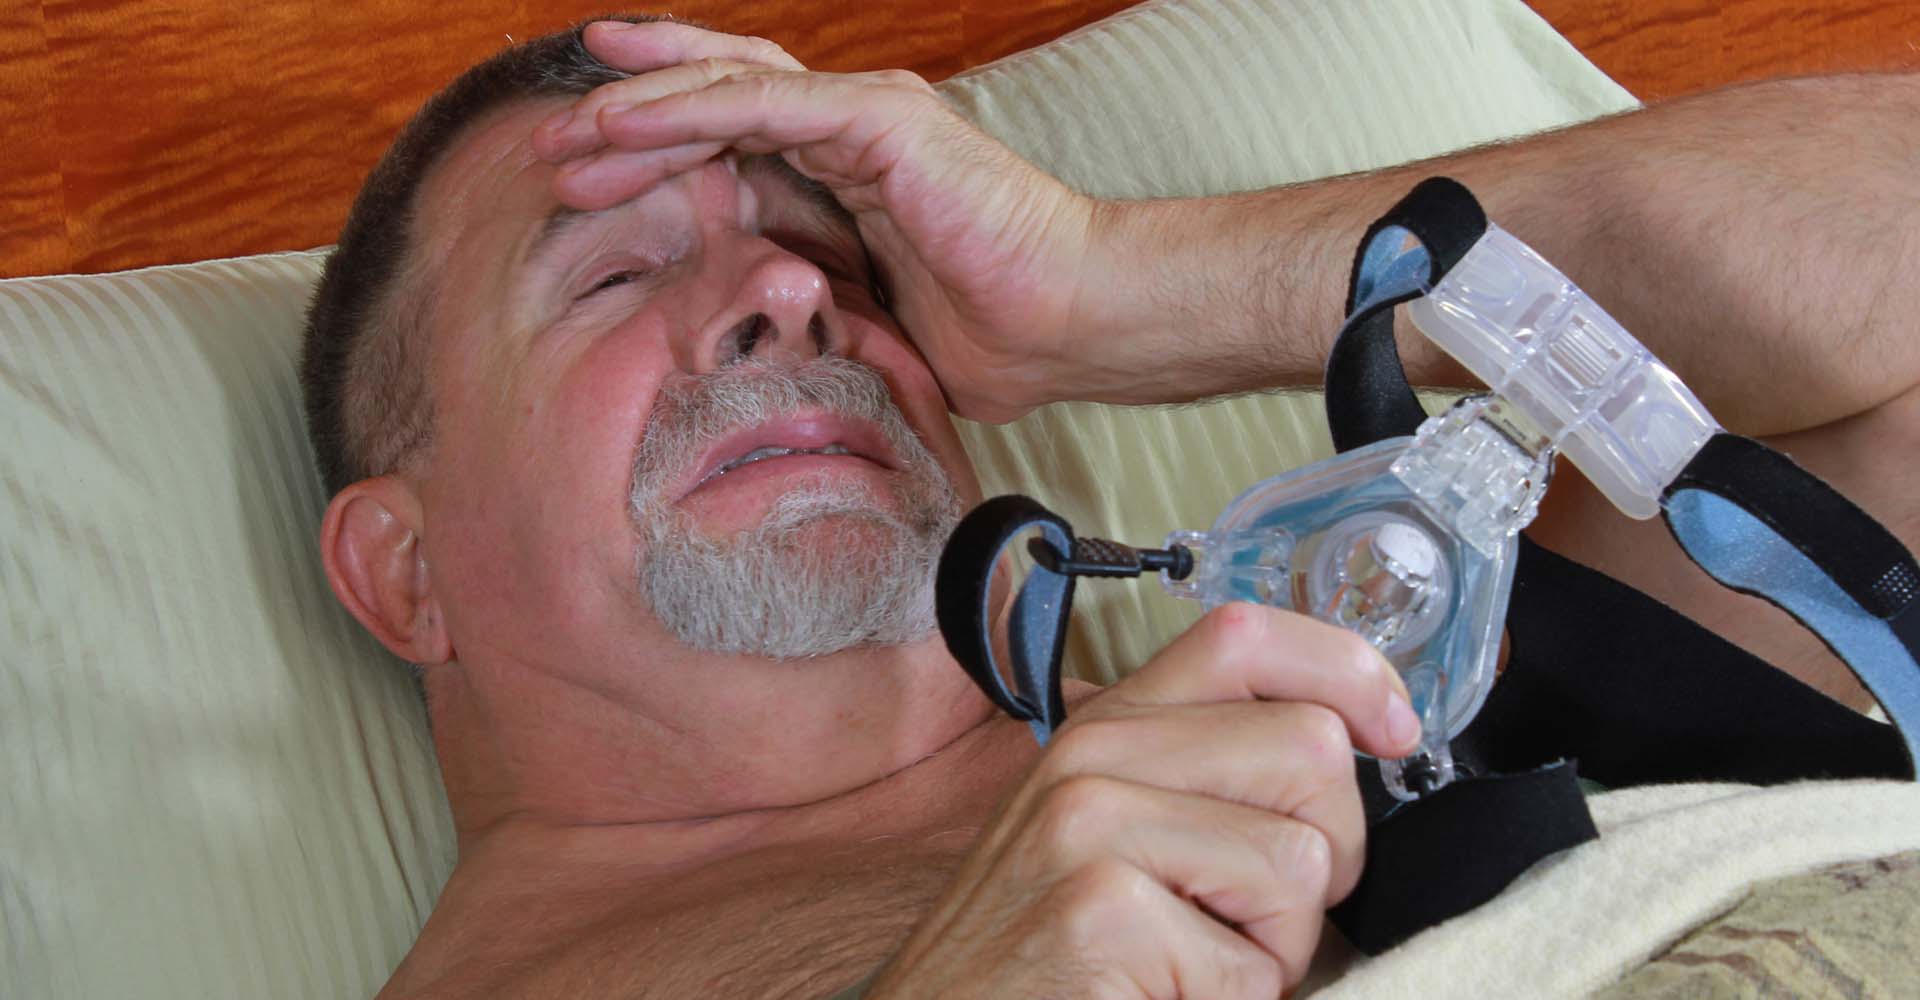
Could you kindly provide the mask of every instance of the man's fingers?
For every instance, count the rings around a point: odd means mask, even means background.
[[[555,189],[564,202],[579,208],[603,207],[635,194],[727,147],[747,153],[784,153],[800,170],[840,192],[875,182],[904,155],[931,120],[921,113],[939,104],[923,87],[902,85],[889,73],[842,76],[740,69],[734,64],[704,62],[601,88],[568,120],[558,115],[535,130],[535,153],[563,164]],[[664,90],[669,92],[637,104],[621,103],[620,96],[647,95]],[[652,151],[674,151],[666,158],[628,155]],[[670,162],[676,170],[657,169]],[[691,152],[710,151],[695,159]]]
[[[606,151],[587,159],[572,161],[562,166],[554,182],[554,190],[562,202],[575,209],[592,211],[616,205],[634,197],[663,180],[694,168],[718,155],[726,149],[725,143],[706,142],[660,150]]]
[[[725,34],[671,21],[660,21],[637,24],[606,20],[588,25],[584,32],[584,41],[589,51],[606,64],[630,73],[646,73],[672,65],[703,59],[721,59],[758,64],[783,70],[804,70],[804,66],[777,44],[762,38]]]
[[[678,64],[598,87],[572,106],[541,123],[533,132],[532,143],[535,154],[552,163],[586,155],[603,148],[607,141],[600,128],[599,118],[603,109],[644,104],[675,93],[695,90],[732,75],[768,71],[763,66],[727,59],[709,58]]]
[[[1352,751],[1342,720],[1326,708],[1310,703],[1240,703],[1159,707],[1148,713],[1082,718],[1060,732],[1035,774],[1050,809],[1060,788],[1092,776],[1106,776],[1183,795],[1193,795],[1275,817],[1288,816],[1314,830],[1325,841],[1327,875],[1321,886],[1323,907],[1338,901],[1357,883],[1364,861],[1365,814],[1353,775]]]
[[[1417,745],[1420,725],[1408,702],[1405,686],[1386,659],[1355,634],[1290,611],[1238,602],[1217,608],[1166,646],[1151,662],[1095,700],[1091,708],[1110,698],[1121,704],[1145,705],[1218,702],[1250,699],[1313,702],[1330,708],[1344,720],[1355,746],[1377,756],[1402,757]]]
[[[614,146],[628,149],[661,148],[715,140],[746,152],[763,153],[808,147],[802,154],[809,164],[837,176],[821,179],[829,183],[857,184],[873,180],[898,158],[915,125],[938,106],[938,98],[917,87],[897,85],[893,74],[832,75],[757,72],[729,75],[699,89],[672,94],[650,102],[629,107],[607,106],[598,115],[599,132]]]
[[[1129,982],[1119,988],[1148,997],[1200,997],[1230,1000],[1274,1000],[1297,977],[1255,942],[1205,914],[1135,869],[1117,865],[1107,869],[1092,868],[1065,889],[1122,898],[1125,907],[1108,906],[1109,917],[1095,924],[1111,923],[1098,952],[1115,957],[1112,963],[1125,970]],[[1136,878],[1142,885],[1131,893],[1095,885],[1082,890],[1081,886],[1100,881],[1122,882]],[[1070,985],[1084,988],[1086,979],[1098,981],[1112,975],[1107,969],[1089,969],[1086,978]]]
[[[1099,884],[1101,880],[1127,876],[1114,862],[1145,873],[1190,908],[1235,928],[1270,958],[1277,973],[1290,985],[1306,968],[1318,939],[1322,911],[1326,908],[1332,862],[1327,837],[1313,825],[1255,808],[1111,778],[1081,777],[1060,786],[1050,795],[1032,828],[1040,838],[1061,838],[1067,842],[1041,846],[1071,873],[1063,880],[1067,891],[1093,894],[1099,898],[1070,901],[1076,905],[1113,907],[1116,900],[1142,895],[1130,887]],[[1153,948],[1156,942],[1142,941],[1141,948]]]

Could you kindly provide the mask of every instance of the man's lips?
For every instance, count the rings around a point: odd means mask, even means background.
[[[733,432],[716,442],[692,468],[694,472],[684,483],[676,498],[680,499],[708,484],[723,481],[735,471],[767,461],[779,462],[783,451],[817,452],[831,447],[844,448],[847,455],[870,462],[889,470],[898,469],[899,460],[879,428],[869,422],[820,413],[795,415]],[[766,455],[744,465],[734,464],[757,453]]]

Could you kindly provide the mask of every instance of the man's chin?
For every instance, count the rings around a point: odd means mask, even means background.
[[[959,516],[958,501],[944,481],[886,473],[879,482],[869,475],[822,469],[807,475],[733,491],[734,504],[689,503],[638,521],[648,547],[639,564],[640,589],[660,622],[691,648],[800,660],[862,646],[898,645],[922,639],[934,627],[932,581],[942,545]],[[703,498],[698,490],[687,499],[698,501],[725,500],[729,491],[716,491]]]
[[[898,516],[887,510],[828,510],[774,526],[764,522],[719,537],[728,539],[720,544],[759,546],[797,573],[845,572],[871,562],[877,553],[889,553],[914,544],[912,533]]]
[[[803,516],[777,512],[757,528],[717,540],[696,532],[661,540],[640,566],[641,590],[660,622],[691,648],[780,659],[811,658],[862,646],[895,645],[921,640],[932,630],[932,577],[938,550],[937,538],[913,530],[898,516],[858,508],[814,511]]]
[[[896,513],[876,504],[854,510],[843,507],[829,511],[809,512],[803,516],[784,515],[771,501],[756,511],[685,511],[686,529],[708,540],[723,543],[742,536],[783,537],[815,534],[900,519]]]

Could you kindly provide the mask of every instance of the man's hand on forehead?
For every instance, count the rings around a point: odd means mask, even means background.
[[[761,73],[804,72],[804,67],[776,46],[760,40],[718,34],[666,21],[633,26],[618,21],[591,25],[586,34],[589,47],[602,60],[634,76],[596,88],[570,108],[545,121],[533,134],[534,151],[545,159],[569,164],[561,170],[567,181],[558,188],[565,203],[580,209],[599,209],[630,199],[670,176],[688,171],[725,152],[731,144],[720,138],[699,141],[669,150],[622,150],[612,147],[598,125],[604,116],[616,117],[628,109],[680,93],[695,91],[722,80]]]
[[[666,22],[636,24],[605,22],[588,26],[585,43],[597,58],[635,76],[602,86],[537,128],[535,153],[558,165],[555,195],[570,207],[592,209],[619,203],[729,150],[777,156],[822,186],[852,214],[894,313],[931,366],[957,413],[979,419],[1004,420],[1074,392],[1069,372],[1089,353],[1074,322],[1090,312],[1083,304],[1104,294],[1082,280],[1095,217],[1093,202],[1033,167],[961,118],[919,77],[901,71],[855,74],[811,73],[772,43]]]

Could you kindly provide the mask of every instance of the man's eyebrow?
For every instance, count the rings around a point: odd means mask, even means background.
[[[583,223],[602,214],[602,212],[576,209],[562,205],[554,208],[544,219],[539,231],[531,242],[521,262],[523,267],[533,265],[557,243],[568,232]]]

